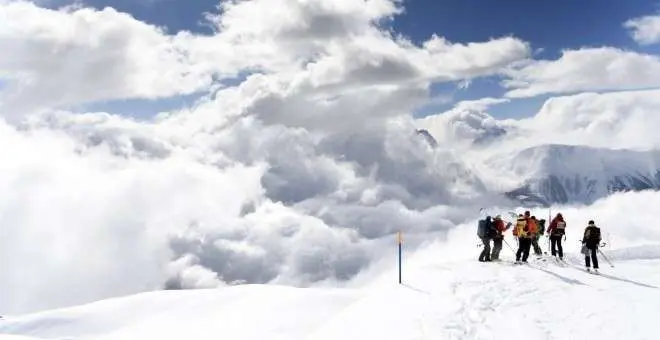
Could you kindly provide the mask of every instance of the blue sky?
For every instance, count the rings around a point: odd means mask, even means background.
[[[428,39],[434,32],[454,42],[473,42],[506,35],[513,35],[531,43],[534,49],[542,49],[537,58],[557,59],[562,49],[585,47],[613,46],[648,53],[659,53],[658,47],[641,47],[634,42],[621,24],[631,18],[656,13],[660,10],[660,1],[640,0],[564,0],[542,1],[520,0],[408,0],[404,3],[407,13],[397,18],[393,25],[395,30],[418,42]],[[200,24],[203,12],[215,10],[217,0],[86,0],[84,4],[99,8],[110,6],[129,13],[142,21],[167,27],[169,31],[187,30],[203,33],[209,32],[208,28]],[[488,96],[500,97],[505,91],[498,86],[498,79],[486,78],[474,81],[468,89],[458,90],[455,84],[442,84],[433,86],[434,93],[452,94],[453,103],[437,104],[421,109],[417,115],[423,115],[449,109],[457,100],[476,99]],[[111,109],[117,111],[135,109],[139,112],[163,110],[190,102],[195,97],[189,97],[155,102],[133,100],[125,102],[115,102],[95,105],[95,109]],[[523,99],[492,107],[489,112],[499,118],[528,116],[536,112],[546,97]]]

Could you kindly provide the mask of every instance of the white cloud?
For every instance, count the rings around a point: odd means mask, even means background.
[[[603,94],[593,93],[584,93],[571,96],[552,98],[546,101],[537,115],[530,119],[528,123],[537,131],[535,138],[537,142],[547,142],[588,145],[615,148],[639,148],[643,149],[660,147],[660,137],[657,132],[657,128],[660,124],[660,90],[616,92]]]
[[[460,156],[474,172],[491,189],[511,188],[511,184],[526,179],[514,174],[509,180],[502,170],[481,166],[485,159],[492,157],[500,158],[529,147],[550,144],[582,145],[618,149],[635,149],[644,150],[660,148],[660,138],[656,130],[660,123],[658,112],[660,105],[660,90],[644,90],[601,93],[585,93],[551,98],[545,101],[538,113],[531,117],[519,120],[500,120],[492,117],[482,108],[470,109],[474,102],[459,103],[451,110],[435,115],[416,120],[417,126],[428,130],[441,145],[460,150]],[[491,98],[483,98],[485,103],[500,100]],[[652,168],[643,170],[653,172]]]
[[[134,122],[103,114],[74,115],[62,113],[42,117],[17,129],[2,122],[0,133],[5,141],[0,148],[0,158],[14,160],[0,165],[0,225],[4,226],[0,242],[0,297],[3,301],[2,314],[56,307],[163,287],[209,287],[232,282],[266,283],[273,282],[300,285],[349,279],[385,255],[386,248],[373,246],[399,229],[411,237],[418,233],[446,230],[473,209],[460,193],[479,190],[480,184],[450,153],[432,152],[415,134],[412,126],[398,121],[360,134],[320,135],[301,129],[264,125],[247,116],[225,126],[207,131],[192,129],[183,134],[171,129],[178,116],[154,123]]]
[[[455,109],[461,111],[466,111],[470,110],[479,111],[486,111],[490,107],[499,104],[505,103],[511,101],[507,98],[498,98],[487,97],[474,100],[467,100],[459,102],[455,105]]]
[[[649,15],[647,16],[639,17],[628,20],[622,25],[627,29],[628,29],[631,36],[635,41],[641,45],[650,45],[660,43],[660,15]]]
[[[487,97],[482,99],[461,101],[448,111],[418,119],[416,121],[417,126],[428,131],[439,143],[463,150],[473,149],[478,144],[486,142],[488,143],[505,135],[506,131],[503,125],[487,113],[489,107],[495,105],[508,102],[510,99],[502,98],[493,98]]]
[[[660,59],[656,56],[627,51],[611,47],[587,48],[563,51],[562,56],[556,60],[529,61],[512,67],[504,73],[509,78],[501,83],[509,90],[505,95],[512,98],[531,97],[545,94],[564,93],[571,93],[583,91],[612,90],[626,90],[651,88],[660,86]]]
[[[41,8],[29,2],[17,1],[0,4],[0,43],[7,52],[0,55],[0,76],[14,81],[13,86],[0,97],[3,111],[16,111],[58,105],[64,105],[111,99],[136,98],[155,98],[190,93],[207,88],[211,83],[209,68],[202,64],[191,62],[186,49],[192,37],[183,33],[176,36],[165,36],[160,29],[138,21],[127,15],[109,8],[99,11],[86,8],[55,11]]]
[[[517,39],[503,38],[481,43],[453,44],[434,36],[421,47],[393,36],[375,24],[400,12],[394,1],[386,0],[373,0],[362,2],[339,0],[320,0],[305,2],[286,0],[268,1],[223,1],[220,14],[207,16],[210,23],[218,28],[217,35],[199,36],[184,32],[168,36],[162,29],[143,23],[110,8],[99,11],[87,8],[72,8],[58,11],[41,8],[26,2],[13,2],[0,4],[0,43],[13,53],[0,55],[0,76],[14,80],[13,87],[2,96],[2,109],[14,115],[37,108],[128,98],[157,98],[208,90],[213,76],[219,79],[234,77],[242,72],[278,73],[280,81],[294,84],[290,92],[304,91],[306,95],[323,95],[327,97],[357,89],[391,86],[421,89],[430,81],[457,80],[493,73],[510,62],[524,57],[529,53],[527,44]],[[402,94],[409,95],[409,90],[399,89]]]

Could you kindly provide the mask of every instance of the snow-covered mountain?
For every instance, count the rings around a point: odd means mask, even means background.
[[[316,340],[345,339],[409,340],[418,339],[625,339],[648,340],[657,339],[657,328],[652,318],[660,313],[660,271],[655,270],[659,264],[660,248],[657,243],[637,247],[631,239],[643,237],[645,242],[657,241],[659,236],[649,223],[620,224],[604,229],[605,236],[611,232],[617,235],[616,248],[603,248],[614,268],[601,255],[600,276],[583,271],[584,262],[578,248],[565,243],[564,250],[568,265],[533,259],[526,266],[511,265],[514,254],[507,247],[501,251],[502,263],[480,263],[475,260],[480,248],[466,246],[474,242],[474,220],[453,229],[447,238],[412,253],[405,249],[402,285],[397,283],[397,270],[394,266],[363,286],[298,288],[273,285],[240,285],[209,289],[156,291],[104,300],[77,306],[23,315],[9,315],[0,322],[0,339],[42,340],[47,339],[97,339],[101,340],[164,339],[312,339]],[[604,211],[618,218],[627,214],[610,208],[624,202],[658,200],[658,195],[641,194],[611,199]],[[595,213],[587,209],[566,209],[564,216],[572,225]],[[635,217],[652,218],[652,213],[643,211]],[[515,244],[511,234],[506,233],[507,244]],[[526,322],[519,322],[522,314]]]
[[[660,190],[660,150],[639,151],[635,150],[597,148],[585,146],[551,144],[532,147],[523,150],[489,158],[486,164],[520,180],[518,187],[505,191],[510,198],[529,204],[576,203],[589,204],[612,193],[623,191]]]

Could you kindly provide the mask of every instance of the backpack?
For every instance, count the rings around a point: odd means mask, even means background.
[[[522,237],[526,237],[528,231],[527,222],[525,218],[519,218],[517,221],[516,226],[513,232],[514,236]]]
[[[566,222],[562,221],[557,221],[556,226],[556,227],[553,234],[558,235],[565,235]]]
[[[497,235],[497,231],[494,220],[493,222],[492,220],[490,224],[487,223],[487,228],[486,237],[490,239],[492,239],[496,237]]]
[[[477,233],[478,237],[483,238],[485,238],[487,235],[487,230],[488,228],[487,223],[485,219],[478,221],[478,228]]]
[[[601,241],[601,233],[600,228],[599,228],[595,226],[592,226],[587,229],[587,241],[590,241],[596,243]]]

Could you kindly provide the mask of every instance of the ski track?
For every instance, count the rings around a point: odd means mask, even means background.
[[[613,269],[599,256],[601,274],[592,274],[585,271],[584,258],[574,254],[566,254],[565,264],[544,255],[545,261],[537,260],[535,255],[529,255],[528,264],[514,265],[512,257],[497,263],[466,262],[463,266],[434,265],[425,267],[420,272],[430,269],[453,270],[444,276],[445,288],[437,288],[431,293],[434,303],[447,305],[447,309],[434,314],[426,313],[419,322],[424,328],[423,334],[435,334],[429,338],[452,339],[495,339],[508,333],[509,339],[583,339],[594,335],[585,331],[584,323],[605,326],[609,323],[602,321],[602,311],[596,308],[607,308],[611,315],[619,315],[617,308],[635,310],[634,305],[643,300],[644,294],[652,294],[657,298],[660,291],[656,286],[619,277],[607,273]],[[598,305],[598,298],[592,300],[590,296],[604,294],[630,301],[629,295],[621,292],[639,288],[645,291],[630,305],[622,307],[616,303],[606,303],[599,307],[589,307],[590,300]],[[634,323],[627,324],[618,322],[617,327],[605,332],[605,328],[598,330],[614,340],[613,335],[630,338],[630,331],[635,331]],[[516,315],[530,320],[521,324],[515,322]],[[570,300],[586,301],[576,308]],[[424,281],[430,279],[421,275],[410,279]],[[651,335],[640,335],[637,339],[651,339]],[[659,314],[660,309],[654,309]]]

